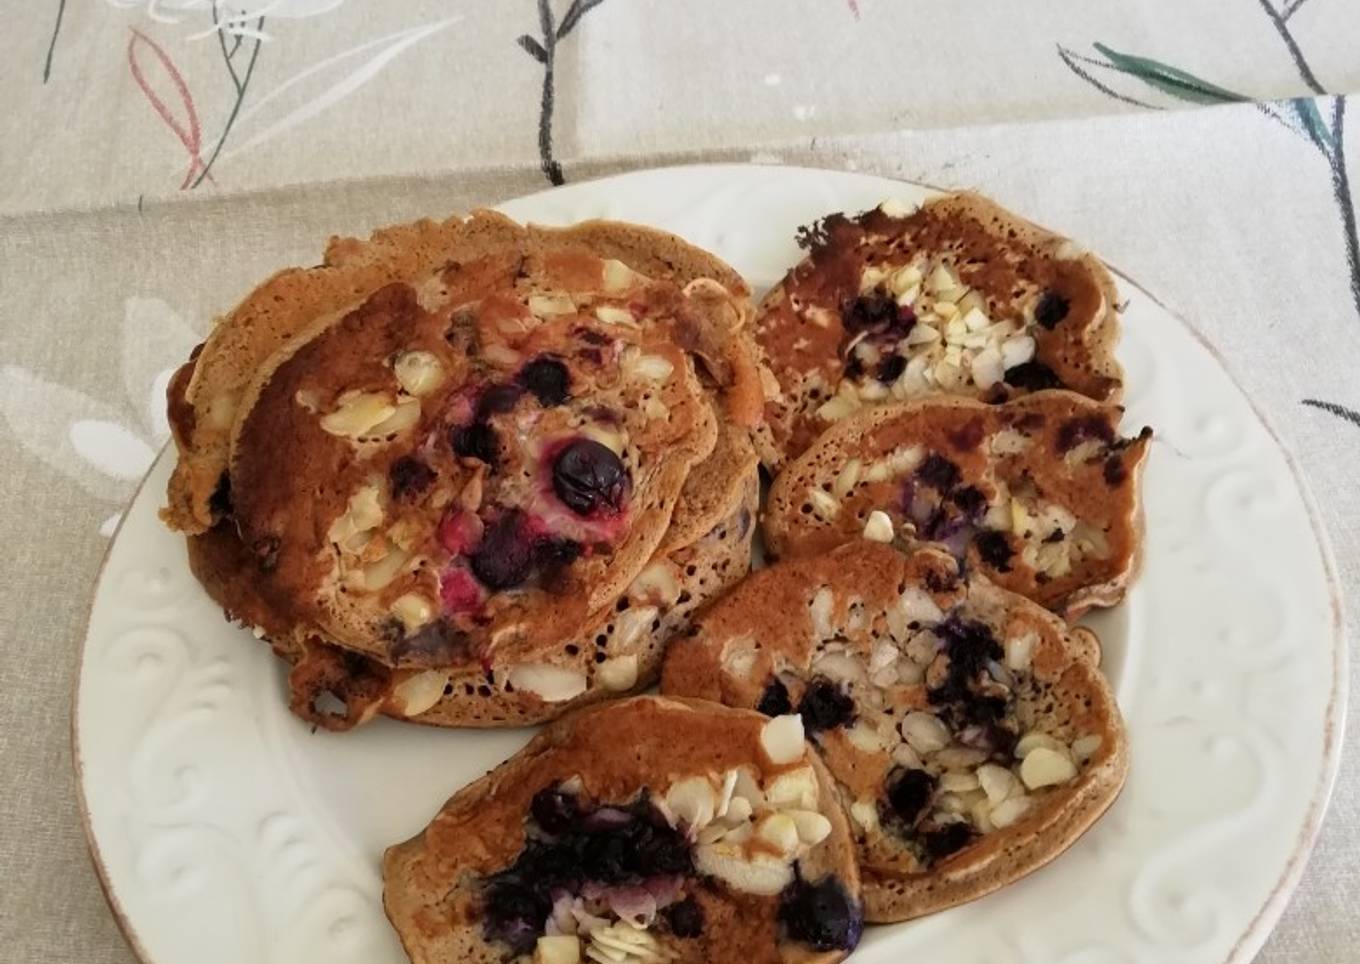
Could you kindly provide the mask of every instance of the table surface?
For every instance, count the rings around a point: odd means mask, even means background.
[[[1360,271],[1350,179],[1360,165],[1346,132],[1347,93],[1360,88],[1360,5],[1348,0],[1127,0],[1123,4],[835,0],[645,3],[629,0],[82,0],[30,0],[0,31],[0,142],[0,438],[8,457],[0,481],[0,543],[9,548],[0,612],[6,658],[0,666],[0,862],[11,885],[0,903],[0,958],[17,961],[131,962],[90,868],[76,807],[69,744],[70,689],[93,581],[120,508],[168,435],[161,400],[170,370],[250,285],[282,265],[315,263],[327,235],[364,233],[381,224],[489,204],[556,183],[657,164],[714,160],[809,164],[977,189],[1090,245],[1205,333],[1304,469],[1328,529],[1348,602],[1360,591]],[[1349,959],[1360,938],[1360,766],[1347,756],[1317,849],[1261,961],[1318,962]]]

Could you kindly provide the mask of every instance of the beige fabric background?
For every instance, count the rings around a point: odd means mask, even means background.
[[[166,434],[159,398],[166,374],[219,313],[278,265],[314,262],[326,235],[492,202],[546,186],[538,137],[544,68],[516,39],[544,36],[535,0],[468,1],[244,0],[218,7],[219,19],[267,34],[209,179],[180,190],[211,156],[239,94],[224,56],[236,38],[216,33],[208,0],[58,0],[23,5],[0,33],[0,79],[7,94],[0,116],[0,338],[0,539],[7,561],[0,596],[0,818],[0,961],[130,962],[90,870],[75,808],[68,742],[71,679],[93,580],[114,519]],[[658,163],[713,159],[803,163],[975,188],[1086,242],[1204,330],[1302,463],[1323,511],[1352,611],[1360,588],[1360,323],[1341,192],[1360,152],[1334,122],[1337,99],[1279,100],[1360,89],[1360,5],[1348,0],[1295,1],[1285,28],[1308,68],[1301,71],[1269,8],[1257,0],[1022,4],[835,0],[661,3],[609,0],[589,8],[554,50],[553,156],[568,181]],[[1316,853],[1262,961],[1352,961],[1360,941],[1360,769],[1348,758]],[[230,62],[240,77],[257,40],[249,33]],[[58,9],[63,13],[46,82],[43,77]],[[1161,63],[1112,59],[1092,44]],[[1231,94],[1276,101],[1237,104]],[[559,24],[569,4],[549,6]]]

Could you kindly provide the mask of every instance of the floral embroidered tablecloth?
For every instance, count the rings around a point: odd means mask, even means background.
[[[1352,608],[1360,585],[1360,273],[1351,175],[1360,173],[1360,148],[1347,133],[1347,94],[1360,89],[1360,5],[1351,0],[1136,0],[1118,4],[835,0],[656,3],[614,0],[29,0],[0,30],[0,140],[0,438],[7,456],[0,478],[0,537],[8,562],[0,602],[5,658],[0,664],[0,861],[8,881],[0,908],[0,960],[131,961],[90,871],[74,799],[68,744],[71,678],[95,571],[123,504],[168,435],[161,404],[167,377],[216,315],[277,266],[314,262],[325,236],[496,201],[552,184],[653,164],[706,160],[802,163],[975,188],[1084,241],[1203,329],[1304,467],[1325,518]],[[1350,961],[1360,943],[1360,766],[1346,759],[1328,820],[1299,890],[1261,960]]]

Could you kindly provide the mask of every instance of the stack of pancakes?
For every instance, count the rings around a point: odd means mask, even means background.
[[[745,284],[727,265],[667,234],[604,222],[562,230],[523,227],[492,212],[384,230],[367,241],[333,240],[321,266],[278,273],[223,319],[170,385],[170,411],[180,454],[164,519],[187,534],[193,571],[231,616],[256,629],[289,664],[292,708],[327,729],[345,729],[382,712],[442,726],[501,726],[543,721],[581,703],[653,683],[666,640],[685,625],[691,611],[747,572],[757,493],[756,465],[746,428],[758,418],[760,401]]]
[[[1142,530],[1137,485],[1152,433],[1122,437],[1115,285],[1097,258],[973,194],[954,194],[914,208],[893,201],[854,217],[836,213],[799,233],[808,255],[753,310],[743,279],[716,257],[653,229],[599,221],[565,229],[525,228],[489,211],[332,242],[321,266],[276,274],[222,320],[169,387],[179,457],[163,518],[188,536],[192,568],[214,598],[288,662],[292,710],[326,729],[346,729],[380,714],[436,725],[495,727],[557,720],[508,764],[454,796],[424,833],[388,852],[386,907],[414,960],[837,961],[855,947],[862,921],[901,921],[965,901],[1015,880],[1061,853],[1110,806],[1126,778],[1128,743],[1092,631],[1069,624],[1091,607],[1118,604],[1136,571]],[[758,520],[772,565],[748,578]],[[761,517],[758,465],[773,478]],[[661,679],[664,698],[629,696]]]

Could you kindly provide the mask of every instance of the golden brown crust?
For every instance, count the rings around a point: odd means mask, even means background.
[[[1069,241],[1017,217],[977,194],[962,193],[938,197],[911,213],[874,209],[855,218],[831,214],[809,236],[810,253],[762,301],[755,324],[760,357],[778,382],[755,440],[763,462],[774,471],[806,449],[824,427],[852,408],[939,391],[998,401],[1040,387],[1065,387],[1101,401],[1118,401],[1123,377],[1112,351],[1118,335],[1115,286],[1105,266]],[[980,311],[978,326],[950,334],[948,321],[960,323],[974,306]],[[952,273],[953,288],[935,287],[934,267],[943,263]],[[973,363],[986,345],[994,352],[985,365]],[[999,351],[1008,339],[1004,375]],[[933,343],[924,337],[930,328],[941,335]],[[895,270],[919,267],[920,277]],[[844,402],[824,408],[838,394]],[[965,335],[980,336],[967,345]]]
[[[907,554],[863,539],[815,557],[783,562],[754,574],[704,613],[688,638],[672,646],[663,670],[662,691],[748,708],[783,701],[827,722],[832,688],[852,701],[815,736],[855,824],[869,920],[906,920],[975,898],[1017,879],[1061,853],[1102,814],[1120,791],[1127,771],[1127,739],[1111,690],[1091,659],[1091,636],[1071,632],[1059,618],[977,576],[963,581],[951,556],[931,548]],[[1065,781],[1028,788],[1018,756],[1027,745],[1052,741],[1053,753],[1076,765]],[[1009,798],[984,796],[975,779],[983,764],[1007,771],[1011,797],[1029,800],[997,810]],[[892,795],[908,771],[926,773],[916,809],[903,816],[903,796]],[[965,839],[948,844],[949,822],[969,820]],[[980,833],[993,813],[1009,822]],[[941,774],[957,770],[947,788]]]
[[[576,711],[540,731],[524,749],[492,772],[455,794],[420,834],[387,850],[383,863],[385,909],[413,961],[441,964],[519,959],[483,938],[476,881],[511,865],[525,843],[530,802],[537,792],[575,780],[583,799],[620,805],[629,803],[645,790],[660,792],[685,774],[720,774],[734,768],[749,768],[762,781],[790,768],[772,763],[762,748],[761,732],[767,720],[758,714],[685,699],[638,697]],[[779,936],[775,918],[777,899],[738,894],[715,880],[691,884],[704,907],[704,930],[697,939],[681,940],[662,934],[660,938],[679,964],[827,964],[844,959],[844,952],[818,952]],[[820,787],[818,810],[831,822],[831,834],[803,857],[802,872],[806,880],[836,875],[851,895],[858,895],[858,877],[846,822],[835,803],[828,775],[812,753],[807,755]],[[626,748],[620,746],[619,734],[629,735]]]
[[[870,407],[835,424],[776,477],[762,519],[767,548],[774,558],[814,554],[862,536],[872,511],[886,514],[899,538],[947,542],[993,582],[1074,619],[1091,606],[1117,604],[1133,575],[1141,544],[1139,480],[1152,435],[1148,428],[1131,440],[1117,435],[1122,410],[1067,391],[1049,390],[992,406],[961,397],[931,396],[911,403]]]

